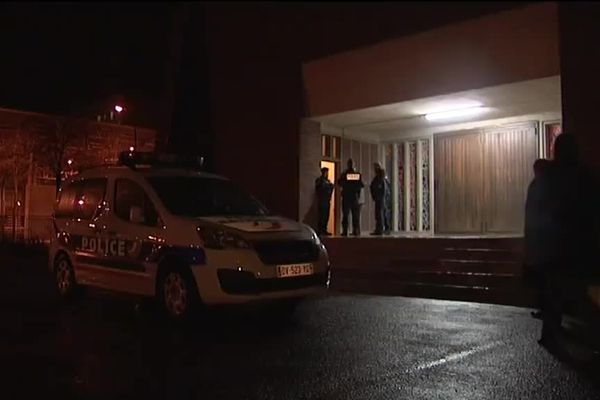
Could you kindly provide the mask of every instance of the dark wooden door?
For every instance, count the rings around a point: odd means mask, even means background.
[[[486,130],[484,144],[485,195],[484,202],[484,232],[504,234],[513,233],[522,233],[524,225],[524,210],[528,185],[533,177],[533,171],[532,167],[537,155],[537,141],[535,124],[521,124],[515,126],[492,130]]]
[[[483,200],[483,137],[479,131],[468,131],[444,136],[436,136],[434,141],[435,207],[435,228],[438,233],[474,234],[482,232],[483,226],[482,204]]]
[[[503,127],[496,129],[478,130],[451,134],[435,137],[435,225],[437,233],[476,234],[494,233],[499,234],[519,234],[523,233],[524,209],[527,188],[532,178],[532,166],[537,154],[537,141],[535,124],[528,123]]]

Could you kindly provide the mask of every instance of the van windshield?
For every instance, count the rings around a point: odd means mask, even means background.
[[[229,216],[263,216],[268,214],[268,210],[254,198],[227,180],[213,178],[178,176],[162,176],[158,177],[148,177],[148,180],[168,210],[174,215],[188,217]]]

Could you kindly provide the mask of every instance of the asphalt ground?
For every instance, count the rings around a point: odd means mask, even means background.
[[[328,296],[307,300],[290,318],[275,318],[263,308],[230,308],[213,310],[197,318],[191,326],[175,327],[165,323],[150,303],[91,291],[78,303],[65,306],[56,301],[52,286],[52,278],[43,265],[43,254],[27,251],[1,257],[0,274],[0,383],[2,398],[163,399],[600,399],[600,363],[594,349],[576,341],[568,345],[569,359],[559,360],[536,343],[542,322],[531,317],[530,309],[474,303],[410,298],[395,296],[370,296],[333,292]]]

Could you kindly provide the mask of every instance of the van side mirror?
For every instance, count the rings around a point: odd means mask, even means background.
[[[145,223],[145,219],[144,212],[142,208],[137,206],[132,206],[130,209],[129,218],[130,222],[141,224]]]

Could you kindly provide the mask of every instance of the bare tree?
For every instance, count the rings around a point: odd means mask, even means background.
[[[12,181],[13,195],[13,224],[12,228],[13,240],[16,240],[17,222],[20,216],[21,202],[21,192],[20,188],[24,186],[24,182],[26,181],[30,166],[31,155],[34,151],[35,147],[35,141],[31,133],[23,129],[22,124],[15,133],[4,138],[2,160],[0,167],[0,171]]]
[[[7,134],[0,138],[0,219],[2,240],[4,239],[5,231],[5,217],[6,207],[5,196],[4,196],[7,183],[10,179],[12,174],[10,150],[12,149],[11,140],[7,140]]]
[[[64,171],[68,164],[68,160],[73,158],[83,150],[81,145],[76,142],[83,137],[85,132],[85,123],[64,117],[54,119],[54,124],[46,129],[40,136],[39,150],[41,165],[51,171],[55,178],[56,186],[56,193],[60,190]]]

